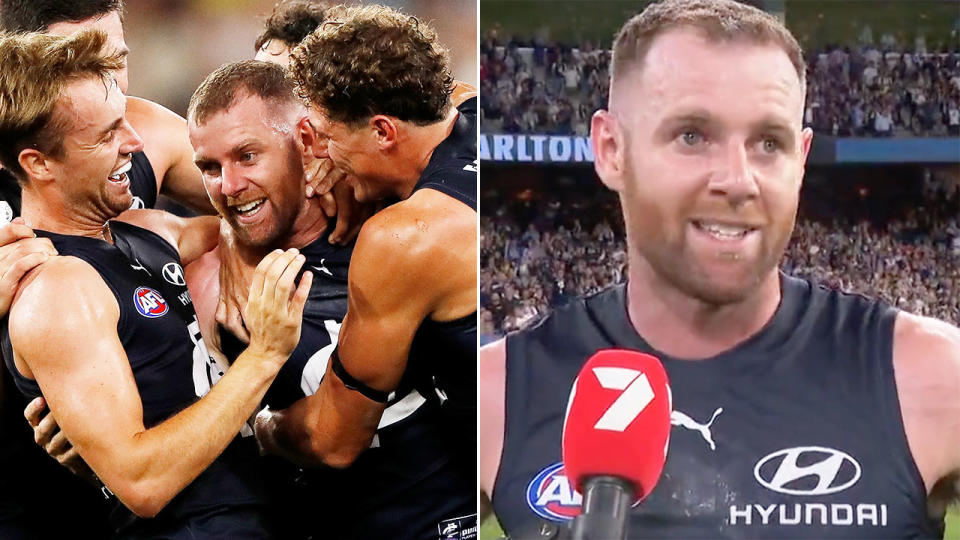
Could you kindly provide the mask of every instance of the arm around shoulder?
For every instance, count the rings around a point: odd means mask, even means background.
[[[127,116],[134,128],[144,140],[144,150],[154,169],[159,192],[204,214],[214,214],[215,212],[203,186],[201,174],[193,162],[193,150],[189,140],[186,120],[168,109],[156,103],[136,97],[127,96]]]

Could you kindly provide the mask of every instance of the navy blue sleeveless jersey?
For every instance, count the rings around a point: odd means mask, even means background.
[[[425,320],[417,330],[412,344],[408,369],[421,372],[432,380],[442,394],[443,410],[451,437],[455,440],[465,466],[472,477],[476,477],[476,361],[477,329],[476,312],[456,320],[443,322]],[[471,98],[458,107],[459,116],[449,136],[436,148],[414,190],[432,189],[445,194],[477,211],[477,98]]]
[[[23,417],[23,411],[28,401],[15,387],[13,380],[7,370],[2,370],[3,399],[0,405],[0,462],[23,464],[5,474],[0,484],[0,538],[49,538],[62,537],[80,531],[89,531],[92,537],[102,537],[108,528],[102,501],[88,498],[88,494],[95,490],[66,471],[33,442],[32,432]],[[132,155],[132,166],[128,174],[133,199],[132,208],[151,208],[156,204],[158,190],[154,172],[145,153],[139,152]],[[21,214],[21,188],[15,177],[7,170],[0,168],[0,226]],[[58,516],[56,520],[44,519],[50,512]]]
[[[439,401],[428,378],[415,385],[408,374],[397,395],[384,412],[373,443],[350,467],[340,470],[325,468],[303,470],[276,456],[264,456],[261,461],[275,501],[276,522],[284,524],[283,538],[377,539],[415,539],[438,538],[438,527],[475,511],[474,493],[475,475],[467,477],[454,461],[455,450],[442,423]],[[355,243],[342,246],[329,244],[328,233],[299,251],[306,257],[304,270],[310,270],[314,277],[305,310],[300,342],[266,394],[265,403],[274,409],[286,408],[298,400],[317,391],[337,342],[341,324],[347,310],[347,280],[349,264]],[[238,354],[241,346],[229,332],[220,329],[221,343],[228,358]]]
[[[773,318],[760,332],[738,346],[715,357],[698,361],[676,360],[653,350],[636,332],[628,320],[623,284],[557,311],[533,328],[507,337],[505,441],[493,494],[494,509],[508,533],[527,529],[539,519],[567,522],[582,502],[563,473],[560,442],[569,389],[581,366],[596,350],[610,347],[644,351],[661,359],[671,382],[674,409],[667,461],[658,485],[644,502],[630,511],[630,538],[942,538],[944,523],[927,518],[925,488],[907,445],[893,376],[892,347],[896,310],[879,302],[830,290],[782,275],[782,302]]]
[[[114,295],[120,310],[117,332],[128,358],[142,402],[144,424],[148,429],[195,402],[209,387],[212,362],[206,352],[176,249],[156,234],[128,223],[110,222],[114,245],[92,238],[63,235],[37,230],[38,236],[49,237],[61,255],[77,257],[97,270]],[[247,518],[265,503],[266,494],[258,474],[253,471],[256,454],[236,441],[193,482],[176,497],[153,519],[139,519],[113,498],[110,521],[118,537],[203,537],[198,524],[214,515],[221,517],[236,513],[238,522],[245,522],[235,536],[249,538]],[[6,321],[2,328],[2,345],[7,367],[20,391],[30,399],[42,395],[36,382],[21,376],[14,363]],[[216,535],[232,534],[229,528]],[[265,528],[257,533],[268,534]]]

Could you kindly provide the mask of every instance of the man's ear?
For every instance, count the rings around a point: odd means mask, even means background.
[[[297,123],[296,127],[297,133],[297,140],[301,147],[304,159],[308,161],[317,158],[326,158],[326,140],[322,141],[308,115],[302,117]]]
[[[598,110],[592,117],[590,135],[594,153],[594,167],[601,181],[610,189],[617,192],[622,192],[625,167],[624,155],[626,151],[625,142],[621,128],[615,116],[607,110]]]
[[[48,155],[34,148],[25,148],[18,156],[18,162],[30,180],[31,181],[53,181],[55,176],[53,170],[54,160]]]
[[[297,123],[297,142],[300,146],[304,158],[313,158],[313,147],[317,142],[317,130],[314,128],[309,116],[303,116]]]
[[[390,149],[396,144],[399,133],[398,119],[384,115],[375,115],[368,121],[368,126],[374,137],[377,145],[380,150],[385,151]]]

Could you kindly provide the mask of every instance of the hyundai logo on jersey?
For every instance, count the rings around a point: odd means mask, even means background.
[[[149,318],[157,318],[165,315],[170,308],[158,291],[148,287],[138,287],[135,292],[134,297],[134,304],[140,314]]]
[[[786,494],[807,496],[824,495],[842,491],[854,485],[861,476],[860,464],[848,454],[842,451],[826,447],[808,446],[779,450],[764,457],[755,465],[754,474],[758,482],[765,487],[774,491]]]
[[[527,488],[527,502],[531,509],[539,516],[552,521],[562,522],[571,520],[580,513],[582,502],[582,495],[574,490],[569,481],[563,468],[563,463],[559,462],[551,465],[540,471],[529,484]]]

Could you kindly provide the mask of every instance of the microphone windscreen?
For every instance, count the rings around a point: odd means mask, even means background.
[[[564,424],[562,447],[564,469],[573,486],[582,493],[584,480],[591,476],[605,475],[627,479],[634,487],[635,501],[641,500],[653,490],[663,469],[669,440],[672,397],[666,372],[658,358],[640,352],[616,349],[597,351],[583,366],[571,389]]]

